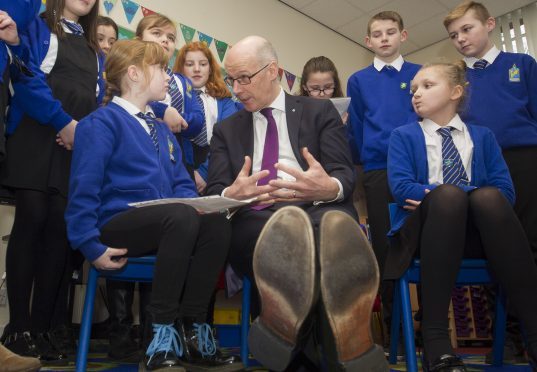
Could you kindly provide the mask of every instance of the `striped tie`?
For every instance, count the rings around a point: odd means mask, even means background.
[[[171,106],[175,108],[180,114],[184,114],[184,98],[178,86],[173,73],[172,69],[167,68],[166,71],[169,76],[170,76],[169,93],[171,97]]]
[[[158,135],[155,125],[156,127],[157,122],[155,118],[152,113],[145,114],[141,112],[140,112],[136,114],[136,116],[145,121],[148,126],[149,130],[149,134],[152,141],[158,153],[159,149]]]
[[[443,184],[453,184],[458,186],[463,185],[469,185],[468,177],[465,170],[459,153],[453,141],[451,134],[452,127],[444,127],[437,130],[437,131],[442,137],[442,153],[443,175]]]
[[[473,68],[476,69],[484,69],[488,66],[488,62],[484,59],[480,59],[474,63]]]
[[[84,33],[84,31],[81,25],[75,22],[70,21],[64,18],[61,19],[62,23],[75,35],[83,35]]]
[[[202,110],[203,116],[203,124],[201,132],[195,137],[192,140],[192,142],[201,147],[207,146],[208,145],[207,136],[207,132],[206,119],[204,105],[203,101],[201,97],[201,90],[195,90],[196,97]]]

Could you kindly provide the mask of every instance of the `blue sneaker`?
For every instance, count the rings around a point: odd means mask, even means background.
[[[142,371],[155,371],[160,370],[185,372],[184,368],[180,366],[179,358],[183,355],[183,346],[181,342],[181,338],[175,327],[171,324],[166,325],[162,324],[153,324],[153,330],[154,336],[146,352],[145,357],[140,366]]]

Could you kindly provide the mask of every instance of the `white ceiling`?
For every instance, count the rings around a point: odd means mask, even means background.
[[[409,37],[402,47],[402,54],[408,54],[447,38],[447,34],[443,26],[442,21],[449,10],[461,2],[461,0],[279,0],[301,13],[342,35],[365,47],[364,39],[366,34],[367,24],[371,16],[383,10],[395,10],[403,17],[405,27],[409,33]],[[487,7],[493,17],[497,17],[536,1],[534,0],[482,0],[481,2]]]

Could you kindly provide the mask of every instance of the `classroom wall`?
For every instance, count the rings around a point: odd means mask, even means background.
[[[423,64],[437,60],[440,58],[444,58],[449,61],[453,61],[461,59],[461,55],[457,51],[449,39],[446,39],[431,45],[425,48],[409,54],[405,56],[405,59],[409,61],[414,63]]]
[[[148,0],[134,0],[129,2],[140,6],[130,23],[125,14],[125,8],[122,0],[117,0],[109,14],[120,26],[134,31],[138,22],[143,16],[142,6],[167,16],[176,22],[184,24],[216,39],[232,44],[246,36],[256,34],[267,38],[272,42],[278,53],[281,67],[300,78],[304,63],[311,57],[324,55],[332,59],[337,67],[345,90],[348,76],[371,63],[373,55],[370,51],[345,38],[301,14],[277,0],[202,0],[190,1]],[[179,48],[186,43],[178,26],[179,40],[177,46]],[[104,5],[105,1],[101,0],[101,14],[107,15]],[[215,42],[210,46],[216,56]],[[288,89],[284,76],[282,80],[284,88]],[[299,85],[295,84],[293,88],[293,93]],[[197,32],[193,40],[198,40]]]

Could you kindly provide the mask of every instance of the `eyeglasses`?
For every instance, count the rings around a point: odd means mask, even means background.
[[[228,86],[233,87],[235,81],[236,81],[241,85],[247,85],[251,83],[251,79],[261,72],[263,70],[271,64],[269,63],[254,73],[248,76],[249,75],[244,75],[237,78],[233,78],[229,76],[224,77],[224,81]]]
[[[328,95],[333,93],[335,89],[335,87],[331,86],[330,87],[320,88],[314,88],[310,89],[306,87],[306,89],[308,92],[310,96],[319,96],[321,93],[322,91],[323,95]]]

